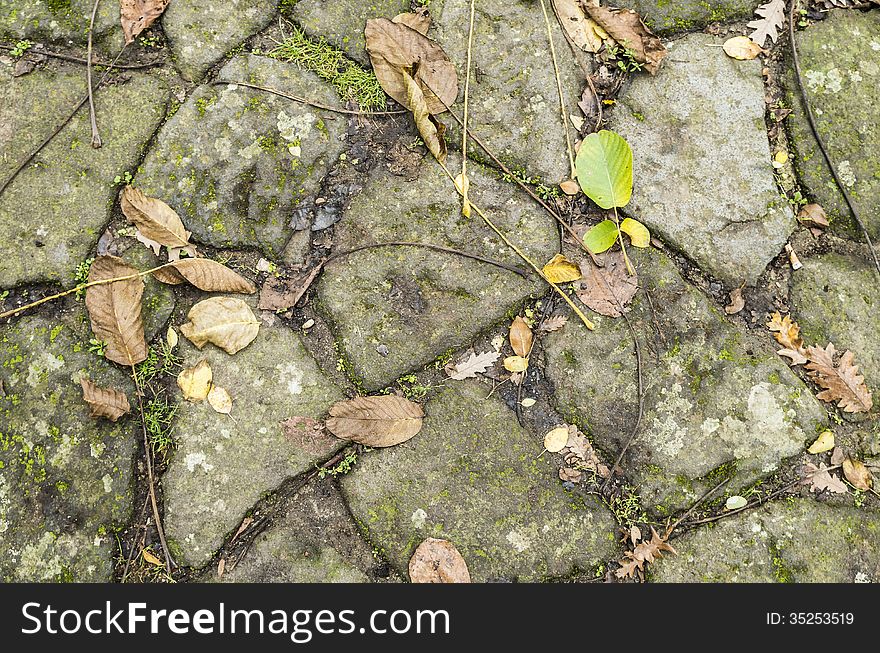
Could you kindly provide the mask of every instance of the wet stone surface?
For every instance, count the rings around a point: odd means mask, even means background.
[[[626,138],[638,154],[634,161],[635,184],[632,201],[624,210],[643,222],[666,243],[682,251],[708,273],[731,285],[754,282],[768,263],[779,253],[796,225],[791,210],[776,188],[764,118],[764,95],[760,61],[734,61],[718,47],[723,41],[705,34],[692,34],[671,43],[666,63],[656,77],[636,76],[622,93],[612,119],[612,127]]]
[[[224,84],[200,86],[161,130],[134,183],[152,196],[160,197],[177,210],[196,240],[216,246],[253,247],[271,255],[279,255],[296,227],[302,229],[309,225],[291,224],[295,210],[302,202],[311,201],[329,167],[333,165],[344,149],[345,122],[342,116],[318,110],[277,96],[238,86]],[[335,92],[310,72],[264,57],[246,55],[234,59],[221,70],[217,79],[255,83],[327,104],[337,104]]]

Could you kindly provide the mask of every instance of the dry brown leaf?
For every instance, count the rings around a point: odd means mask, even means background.
[[[588,259],[582,260],[580,265],[582,274],[582,278],[577,296],[588,308],[602,315],[609,317],[620,317],[623,311],[634,296],[638,288],[638,279],[636,275],[630,275],[627,270],[623,253],[619,251],[606,253],[603,257],[605,267],[599,268]]]
[[[168,285],[179,285],[185,283],[186,279],[176,270],[172,267],[160,267],[152,272],[152,276],[162,283]]]
[[[581,278],[581,272],[579,267],[562,254],[557,254],[543,267],[542,271],[546,279],[551,282],[557,284],[576,281]]]
[[[784,25],[785,19],[785,0],[771,0],[756,8],[755,13],[762,18],[751,21],[746,25],[754,30],[750,35],[751,39],[760,46],[764,46],[765,42],[768,36],[775,44],[779,36],[778,31]]]
[[[217,296],[199,302],[192,307],[188,314],[189,322],[180,327],[181,333],[200,349],[209,342],[233,355],[251,343],[259,332],[260,322],[256,318],[248,305],[242,299]]]
[[[561,467],[558,474],[560,479],[564,482],[579,483],[583,476],[583,472],[578,469],[570,467]]]
[[[622,10],[614,11],[599,5],[598,0],[583,3],[584,7],[592,19],[614,39],[621,46],[633,52],[633,57],[642,64],[651,75],[656,74],[663,59],[668,52],[660,40],[647,28],[638,14],[631,10]]]
[[[130,405],[126,395],[122,392],[114,388],[101,388],[88,379],[84,378],[80,380],[84,400],[89,406],[91,418],[105,418],[115,422],[123,415],[130,412]]]
[[[645,563],[653,563],[657,558],[662,557],[662,552],[666,551],[676,555],[676,551],[667,541],[668,535],[661,537],[652,526],[651,528],[652,536],[651,541],[635,543],[634,550],[625,552],[625,558],[618,563],[622,566],[614,574],[619,578],[634,578],[637,571],[643,572]]]
[[[830,461],[832,465],[842,465],[843,461],[847,458],[847,455],[843,448],[839,446],[835,446],[832,452]]]
[[[860,461],[848,458],[842,462],[843,473],[847,480],[856,488],[860,490],[867,491],[871,489],[873,482],[873,478],[869,469]]]
[[[138,35],[153,24],[162,14],[171,0],[120,0],[120,20],[124,35],[126,44],[131,44]]]
[[[467,359],[452,366],[447,371],[449,377],[454,380],[463,380],[469,378],[475,378],[478,374],[483,373],[490,367],[495,364],[500,356],[500,353],[495,351],[477,354],[473,351]]]
[[[401,74],[407,93],[407,105],[412,112],[415,123],[424,143],[433,156],[441,163],[445,163],[447,156],[447,145],[444,137],[445,125],[434,117],[429,111],[426,98],[421,87],[405,69]]]
[[[249,281],[234,271],[215,261],[204,258],[189,258],[178,260],[161,270],[173,270],[195,287],[207,292],[228,292],[250,294],[256,292],[256,287]]]
[[[557,453],[563,450],[567,445],[569,438],[569,430],[567,426],[561,426],[550,430],[544,437],[544,448],[551,453]]]
[[[764,51],[761,47],[746,36],[737,36],[724,41],[723,48],[724,52],[729,56],[735,59],[742,60],[751,60],[755,58]]]
[[[458,82],[455,67],[441,47],[433,41],[410,27],[384,18],[368,19],[365,29],[366,49],[369,54],[376,75],[384,91],[402,105],[412,110],[408,102],[407,85],[402,73],[406,71],[413,77],[422,91],[430,114],[442,113],[455,102],[458,92]]]
[[[166,565],[163,562],[149,550],[145,548],[142,551],[142,556],[145,561],[156,566],[163,567]]]
[[[580,187],[577,181],[573,179],[568,180],[564,181],[559,184],[560,189],[567,195],[572,196],[578,195],[581,191]]]
[[[585,118],[585,125],[589,126],[583,133],[589,133],[595,131],[599,126],[601,117],[603,113],[600,105],[598,96],[591,86],[587,85],[583,92],[578,104]]]
[[[319,263],[304,276],[296,279],[278,279],[271,276],[267,278],[260,291],[259,309],[274,311],[285,310],[296,305],[308,289],[322,268]]]
[[[412,583],[470,583],[471,579],[467,565],[464,559],[452,543],[443,539],[428,538],[417,547],[409,562],[409,575]]]
[[[509,341],[515,353],[520,357],[527,358],[533,345],[533,335],[531,329],[521,316],[517,316],[511,324],[509,332]]]
[[[769,330],[774,333],[776,340],[785,347],[777,352],[781,356],[789,358],[792,366],[801,365],[807,363],[806,351],[800,333],[800,328],[798,324],[792,321],[789,315],[783,316],[777,311],[771,316],[771,320],[766,325]]]
[[[187,401],[196,402],[202,401],[206,399],[212,387],[212,370],[209,363],[203,359],[198,364],[191,368],[187,368],[181,371],[177,378],[177,384]]]
[[[819,204],[812,203],[806,205],[801,208],[797,216],[798,220],[803,223],[809,223],[821,227],[828,227],[830,224],[825,211]]]
[[[212,386],[207,396],[208,403],[214,411],[223,414],[230,414],[232,409],[233,403],[232,397],[226,389],[218,386]]]
[[[539,331],[548,333],[556,331],[564,327],[569,319],[563,315],[556,315],[548,318],[541,323],[538,328]]]
[[[160,200],[145,196],[140,190],[130,186],[126,186],[121,196],[121,209],[130,222],[135,225],[142,236],[154,242],[172,249],[177,248],[187,248],[191,246],[189,240],[190,232],[186,231],[182,222],[177,213],[169,206]]]
[[[405,25],[426,36],[431,24],[431,19],[429,11],[426,7],[422,7],[416,12],[409,12],[399,14],[392,19],[393,22]]]
[[[733,290],[729,293],[730,302],[729,305],[725,306],[725,313],[730,315],[738,313],[743,310],[745,303],[741,287]]]
[[[801,484],[810,485],[811,491],[818,493],[827,490],[832,493],[849,493],[846,485],[837,477],[828,472],[826,467],[823,463],[821,467],[817,467],[811,463],[806,463],[802,469],[802,477]]]
[[[92,286],[86,290],[85,303],[91,322],[91,327],[96,337],[107,344],[104,354],[105,358],[122,365],[131,366],[144,360],[148,356],[141,313],[142,308],[141,303],[144,287],[142,278],[136,277],[127,280]],[[107,255],[97,257],[91,266],[88,281],[92,282],[128,276],[137,274],[137,270],[126,263],[120,258]]]
[[[815,346],[807,347],[807,356],[809,360],[806,366],[810,376],[823,390],[815,396],[821,400],[833,403],[837,402],[838,407],[849,413],[868,412],[872,407],[872,396],[864,381],[864,377],[859,374],[858,366],[854,364],[854,355],[849,351],[844,352],[836,365],[834,362],[835,346],[830,342],[825,349]]]
[[[327,429],[340,439],[349,440],[372,447],[387,447],[397,445],[410,439],[421,430],[424,414],[421,406],[403,397],[392,395],[360,397],[338,402],[329,409],[330,416],[326,422]]]
[[[599,52],[603,44],[603,40],[595,31],[596,23],[591,18],[587,17],[578,0],[552,0],[559,21],[573,43],[586,52],[593,53]]]

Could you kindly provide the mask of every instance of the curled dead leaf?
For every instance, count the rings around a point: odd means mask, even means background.
[[[471,583],[471,578],[465,560],[451,542],[442,539],[428,538],[417,547],[409,562],[408,570],[411,582],[416,583]]]
[[[581,279],[581,271],[578,265],[571,261],[562,254],[557,254],[543,267],[542,271],[546,279],[551,282],[557,284],[575,281]]]
[[[726,314],[731,315],[736,314],[742,311],[745,305],[745,301],[743,296],[742,287],[733,289],[729,294],[729,304],[724,309]]]
[[[126,44],[132,43],[137,36],[152,25],[162,14],[171,0],[120,0],[120,20]]]
[[[122,392],[114,388],[101,388],[87,378],[82,378],[80,382],[82,388],[84,401],[89,405],[91,418],[105,418],[115,422],[122,416],[130,412],[130,405],[126,395]]]
[[[828,227],[830,224],[825,211],[821,205],[815,203],[811,203],[802,207],[798,213],[797,218],[800,222],[812,224],[819,227]]]
[[[105,358],[121,365],[130,366],[143,361],[147,356],[147,348],[143,327],[141,302],[144,286],[141,278],[134,276],[127,280],[92,286],[86,290],[85,303],[91,322],[91,327],[97,339],[108,343],[104,353]],[[136,275],[138,271],[120,258],[101,254],[91,265],[88,281],[92,282]]]
[[[397,445],[410,439],[418,433],[422,427],[424,412],[421,406],[403,397],[392,395],[360,397],[338,402],[329,409],[330,416],[326,422],[327,429],[337,437],[344,440],[349,440],[373,447],[387,447]]]
[[[824,430],[810,446],[807,450],[809,454],[817,454],[826,452],[835,448],[835,435],[829,430]]]
[[[223,414],[231,414],[233,403],[232,397],[226,389],[218,386],[212,386],[207,395],[207,400],[212,409],[218,413]]]
[[[736,36],[725,41],[723,45],[723,49],[726,54],[731,57],[738,60],[752,60],[765,51],[759,45],[746,36]]]
[[[181,333],[200,350],[209,342],[234,355],[253,341],[259,332],[260,322],[256,318],[248,305],[240,299],[236,298],[217,296],[199,302],[192,307],[188,314],[189,322],[180,327]]]
[[[185,258],[172,263],[161,270],[173,270],[195,287],[207,292],[228,292],[250,294],[256,292],[256,287],[249,281],[234,271],[215,261],[204,258]],[[161,282],[164,278],[157,277]]]
[[[599,5],[598,0],[585,3],[584,8],[592,19],[614,39],[618,44],[631,51],[636,61],[643,64],[646,70],[651,74],[656,74],[663,59],[668,52],[660,40],[647,28],[638,14],[631,10],[621,10],[615,11]]]
[[[869,469],[860,461],[848,458],[842,462],[843,473],[846,478],[855,488],[865,491],[869,491],[873,484],[873,478]]]
[[[207,398],[212,386],[213,373],[209,363],[203,359],[198,364],[191,368],[187,368],[181,371],[177,378],[177,384],[183,393],[185,400],[193,402],[198,402]]]
[[[190,232],[186,231],[182,222],[177,213],[169,206],[160,200],[148,197],[139,190],[131,186],[126,186],[121,197],[121,209],[130,222],[135,225],[142,236],[149,240],[169,248],[186,248],[191,246],[189,240]]]
[[[586,52],[597,53],[602,48],[603,40],[596,29],[598,26],[595,21],[588,17],[577,0],[552,0],[556,14],[561,25],[575,45]]]
[[[405,85],[407,96],[407,105],[412,112],[415,123],[424,143],[433,156],[441,163],[445,163],[447,156],[447,145],[444,137],[445,126],[430,113],[423,90],[411,75],[405,70],[400,73]]]

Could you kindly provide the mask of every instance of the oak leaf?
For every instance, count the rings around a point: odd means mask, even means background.
[[[80,380],[84,400],[89,406],[91,418],[105,418],[115,422],[123,415],[130,412],[130,405],[126,395],[122,392],[114,388],[101,388],[88,379],[84,378]]]
[[[836,365],[834,361],[835,348],[832,342],[825,348],[814,346],[806,348],[809,361],[806,366],[810,376],[823,390],[815,396],[821,400],[832,403],[837,401],[837,406],[848,413],[867,412],[872,408],[872,396],[864,381],[864,377],[859,374],[858,366],[854,364],[854,355],[849,350],[843,353]]]
[[[801,484],[810,485],[810,489],[814,492],[818,493],[826,490],[832,493],[849,493],[846,485],[836,476],[829,472],[824,464],[818,467],[811,463],[806,463],[802,469],[802,477]]]
[[[478,374],[483,373],[497,361],[500,356],[500,352],[486,352],[479,354],[472,352],[467,359],[452,366],[447,369],[448,376],[454,380],[463,380],[469,378],[475,378]]]
[[[548,318],[541,323],[538,328],[538,331],[545,332],[547,333],[556,331],[562,328],[567,324],[568,318],[563,315],[556,315]]]
[[[614,574],[619,578],[634,577],[637,571],[643,572],[645,563],[653,563],[657,558],[662,557],[662,552],[666,551],[676,555],[676,551],[667,541],[669,533],[661,537],[652,526],[651,528],[652,538],[648,541],[642,541],[635,545],[633,551],[624,552],[625,558],[618,563],[622,566]]]
[[[143,280],[137,276],[137,270],[126,263],[120,258],[108,255],[101,255],[91,264],[88,282],[92,282],[130,276],[134,278],[92,286],[86,290],[85,303],[91,322],[91,327],[97,339],[107,343],[104,355],[107,359],[122,365],[130,366],[143,361],[147,356],[147,348],[144,332],[141,301],[144,288]]]
[[[442,539],[428,538],[417,547],[409,562],[408,569],[411,582],[416,583],[471,583],[471,578],[465,560],[451,542]]]
[[[253,341],[259,332],[260,322],[256,318],[248,305],[240,299],[228,297],[216,296],[199,302],[192,307],[188,314],[189,322],[180,327],[181,333],[200,350],[209,342],[234,355]]]
[[[350,440],[372,447],[387,447],[397,445],[410,439],[418,433],[422,427],[424,412],[421,406],[403,397],[392,395],[381,395],[377,396],[359,397],[338,402],[329,409],[330,416],[326,421],[326,428],[337,437],[344,440]]]
[[[779,35],[778,30],[781,29],[785,21],[785,0],[771,0],[757,7],[755,13],[761,18],[753,20],[746,25],[754,30],[749,36],[757,45],[763,47],[768,36],[775,44]]]
[[[171,0],[120,0],[120,20],[124,35],[126,44],[132,43],[137,36],[152,25],[162,14]]]

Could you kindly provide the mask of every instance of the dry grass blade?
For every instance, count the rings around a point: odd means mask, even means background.
[[[424,412],[420,405],[396,395],[382,395],[380,396],[360,397],[335,403],[330,410],[330,416],[326,422],[327,429],[340,439],[349,440],[373,447],[385,447],[397,445],[410,439],[421,430]]]
[[[160,200],[145,196],[140,190],[127,185],[121,196],[121,208],[124,214],[146,238],[169,248],[182,248],[191,246],[189,239],[190,233],[185,228],[177,213],[169,206]]]
[[[408,104],[407,85],[400,71],[417,69],[413,75],[423,92],[430,114],[440,114],[455,102],[458,92],[457,74],[454,66],[440,46],[417,31],[405,25],[383,18],[367,20],[365,30],[366,46],[376,75],[382,88],[401,105],[411,108]]]
[[[138,35],[153,24],[162,14],[171,0],[120,0],[120,20],[124,35],[126,44],[131,44]]]
[[[184,279],[194,286],[204,291],[211,292],[228,292],[250,294],[256,292],[256,287],[249,281],[234,271],[215,261],[203,258],[180,259],[167,267],[160,272],[175,271]]]
[[[122,365],[130,366],[143,361],[147,356],[147,347],[144,335],[141,301],[144,287],[143,281],[136,276],[133,278],[89,287],[86,292],[85,303],[91,322],[91,328],[97,338],[107,344],[104,356],[108,359]],[[88,282],[93,282],[138,274],[137,270],[127,264],[118,257],[103,255],[97,258],[91,267]]]
[[[849,351],[844,352],[836,365],[833,359],[835,352],[834,343],[829,343],[825,349],[815,346],[807,347],[807,356],[809,361],[806,365],[811,377],[824,390],[816,395],[821,400],[837,404],[845,413],[868,412],[872,407],[872,397],[864,381],[864,377],[859,374],[858,366],[854,364],[854,355]]]
[[[91,418],[105,418],[115,422],[122,416],[130,412],[130,404],[126,395],[122,392],[114,388],[102,388],[84,377],[80,382],[82,388],[84,401],[89,405]]]
[[[247,304],[241,299],[217,296],[201,301],[194,305],[188,313],[189,322],[181,326],[181,333],[200,349],[210,342],[230,354],[235,354],[255,339],[259,331],[260,324]]]
[[[471,579],[466,562],[454,545],[447,540],[428,538],[418,546],[409,562],[408,569],[411,582],[416,583],[470,583]]]

